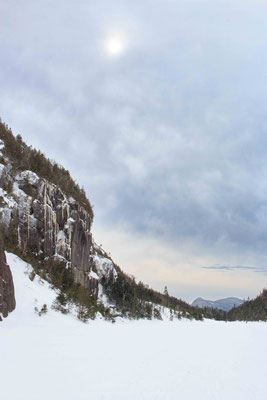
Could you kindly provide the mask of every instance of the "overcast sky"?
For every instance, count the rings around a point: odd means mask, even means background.
[[[97,2],[76,0],[0,0],[0,116],[16,134],[20,133],[26,142],[40,149],[48,156],[66,167],[79,184],[84,187],[95,211],[94,232],[96,239],[111,253],[114,260],[125,270],[161,291],[166,284],[172,294],[191,300],[199,296],[213,298],[234,295],[242,297],[255,296],[267,283],[267,4],[265,0],[127,0],[119,1],[101,0]]]

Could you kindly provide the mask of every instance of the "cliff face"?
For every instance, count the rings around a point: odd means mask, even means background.
[[[66,314],[74,307],[80,320],[92,319],[99,313],[106,319],[118,315],[134,318],[161,318],[161,307],[172,307],[177,317],[194,315],[198,319],[203,317],[201,313],[180,300],[156,292],[124,273],[92,239],[91,228],[94,213],[84,191],[73,180],[68,171],[45,157],[42,153],[26,145],[20,135],[16,136],[0,121],[0,227],[3,231],[7,250],[17,254],[33,266],[36,273],[51,283],[58,290],[54,308]]]
[[[2,239],[0,235],[0,321],[2,316],[5,318],[9,315],[8,314],[14,310],[16,305],[15,298],[13,280],[11,272],[9,267],[6,263],[6,257],[4,252]]]
[[[25,253],[30,252],[43,261],[52,259],[64,262],[68,268],[72,269],[75,282],[89,289],[91,293],[97,295],[98,291],[98,275],[92,271],[97,269],[95,260],[96,248],[93,242],[92,235],[90,231],[92,222],[89,214],[72,198],[68,198],[56,185],[50,184],[45,180],[40,178],[34,173],[30,171],[24,171],[14,175],[10,165],[0,165],[1,176],[0,181],[1,186],[0,191],[0,221],[13,242]],[[2,189],[8,187],[9,191]]]

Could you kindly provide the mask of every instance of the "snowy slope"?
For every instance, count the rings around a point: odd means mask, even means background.
[[[184,320],[164,321],[120,321],[113,324],[98,319],[85,325],[70,315],[63,315],[50,309],[47,314],[40,317],[33,310],[36,304],[39,308],[45,303],[50,306],[56,294],[49,287],[47,283],[39,283],[37,277],[32,283],[24,272],[27,265],[13,255],[8,254],[8,261],[13,273],[17,299],[17,309],[0,326],[0,369],[1,399],[6,400],[192,400],[263,400],[267,398],[267,365],[266,361],[267,345],[266,339],[267,323],[230,323],[211,321],[200,322]]]

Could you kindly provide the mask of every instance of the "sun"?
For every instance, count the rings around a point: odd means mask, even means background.
[[[112,56],[117,56],[119,55],[125,50],[126,46],[125,41],[122,36],[117,35],[113,35],[113,36],[108,37],[105,42],[105,48],[108,54],[109,54]]]

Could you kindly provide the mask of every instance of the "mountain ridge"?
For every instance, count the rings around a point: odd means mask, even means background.
[[[213,301],[204,299],[200,297],[196,298],[191,304],[192,306],[202,308],[208,307],[212,308],[219,309],[226,311],[230,311],[233,307],[238,307],[245,301],[235,297],[231,297],[220,299]]]

